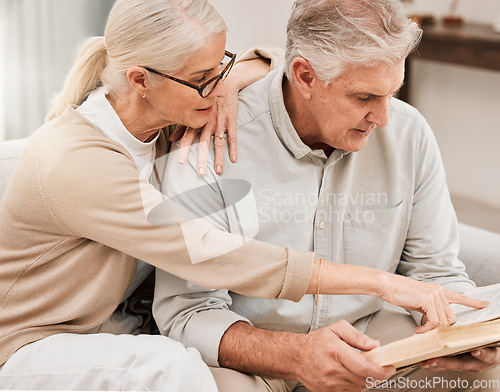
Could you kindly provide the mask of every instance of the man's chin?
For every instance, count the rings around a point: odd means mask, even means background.
[[[345,148],[340,147],[345,151],[354,152],[358,152],[363,149],[366,145],[368,141],[367,137],[365,140],[359,141],[354,141],[345,146]]]
[[[345,151],[354,152],[358,152],[364,148],[366,144],[366,143],[362,146],[361,146],[354,148],[354,147],[350,149],[349,149]]]

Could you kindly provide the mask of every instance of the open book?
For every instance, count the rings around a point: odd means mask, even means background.
[[[460,305],[453,304],[452,307],[458,321],[452,326],[439,328],[422,334],[416,334],[410,337],[381,346],[363,354],[369,359],[384,366],[392,365],[398,368],[404,368],[428,359],[467,352],[482,347],[500,345],[500,284],[468,290],[465,294],[478,299],[489,301],[490,306],[479,310]]]

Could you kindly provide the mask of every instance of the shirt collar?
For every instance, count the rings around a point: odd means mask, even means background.
[[[313,150],[303,142],[294,127],[289,116],[284,103],[283,90],[284,67],[275,71],[275,75],[271,83],[269,91],[269,103],[273,125],[279,138],[284,145],[292,154],[296,159],[300,159],[307,155],[315,156],[327,161],[331,161],[336,162],[349,152],[337,149],[328,158],[325,154],[323,150]]]
[[[106,97],[107,93],[106,87],[101,87],[90,94],[87,100],[76,110],[101,130],[104,135],[121,144],[133,155],[143,155],[151,152],[159,136],[159,132],[151,142],[143,143],[132,135],[123,124]]]

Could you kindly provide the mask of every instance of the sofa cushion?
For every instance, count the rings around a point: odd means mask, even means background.
[[[20,156],[23,151],[26,144],[27,138],[17,139],[5,141],[0,141],[0,201],[3,196],[7,183],[11,176],[13,172],[18,160]]]
[[[491,284],[500,283],[500,234],[495,233],[475,227],[461,223],[459,226],[460,232],[460,251],[459,258],[466,266],[466,270],[472,280],[479,286],[483,286]]]

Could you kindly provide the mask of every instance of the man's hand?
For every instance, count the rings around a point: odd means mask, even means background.
[[[301,334],[259,329],[242,322],[235,323],[224,334],[219,347],[219,362],[221,366],[252,374],[299,381],[313,392],[348,391],[363,391],[367,389],[367,379],[384,381],[395,373],[395,367],[383,367],[368,360],[353,348],[367,351],[376,347],[380,344],[358,331],[344,320],[307,334]]]
[[[371,339],[357,330],[344,320],[307,334],[302,349],[304,353],[302,362],[296,378],[312,391],[361,391],[366,390],[367,378],[383,381],[395,374],[395,367],[382,367],[366,359],[360,354],[352,349],[352,346],[366,352],[378,346],[378,342]]]
[[[500,348],[484,348],[475,350],[470,353],[446,357],[436,358],[421,362],[419,366],[431,371],[439,371],[450,370],[471,373],[479,373],[494,368],[500,364]]]

